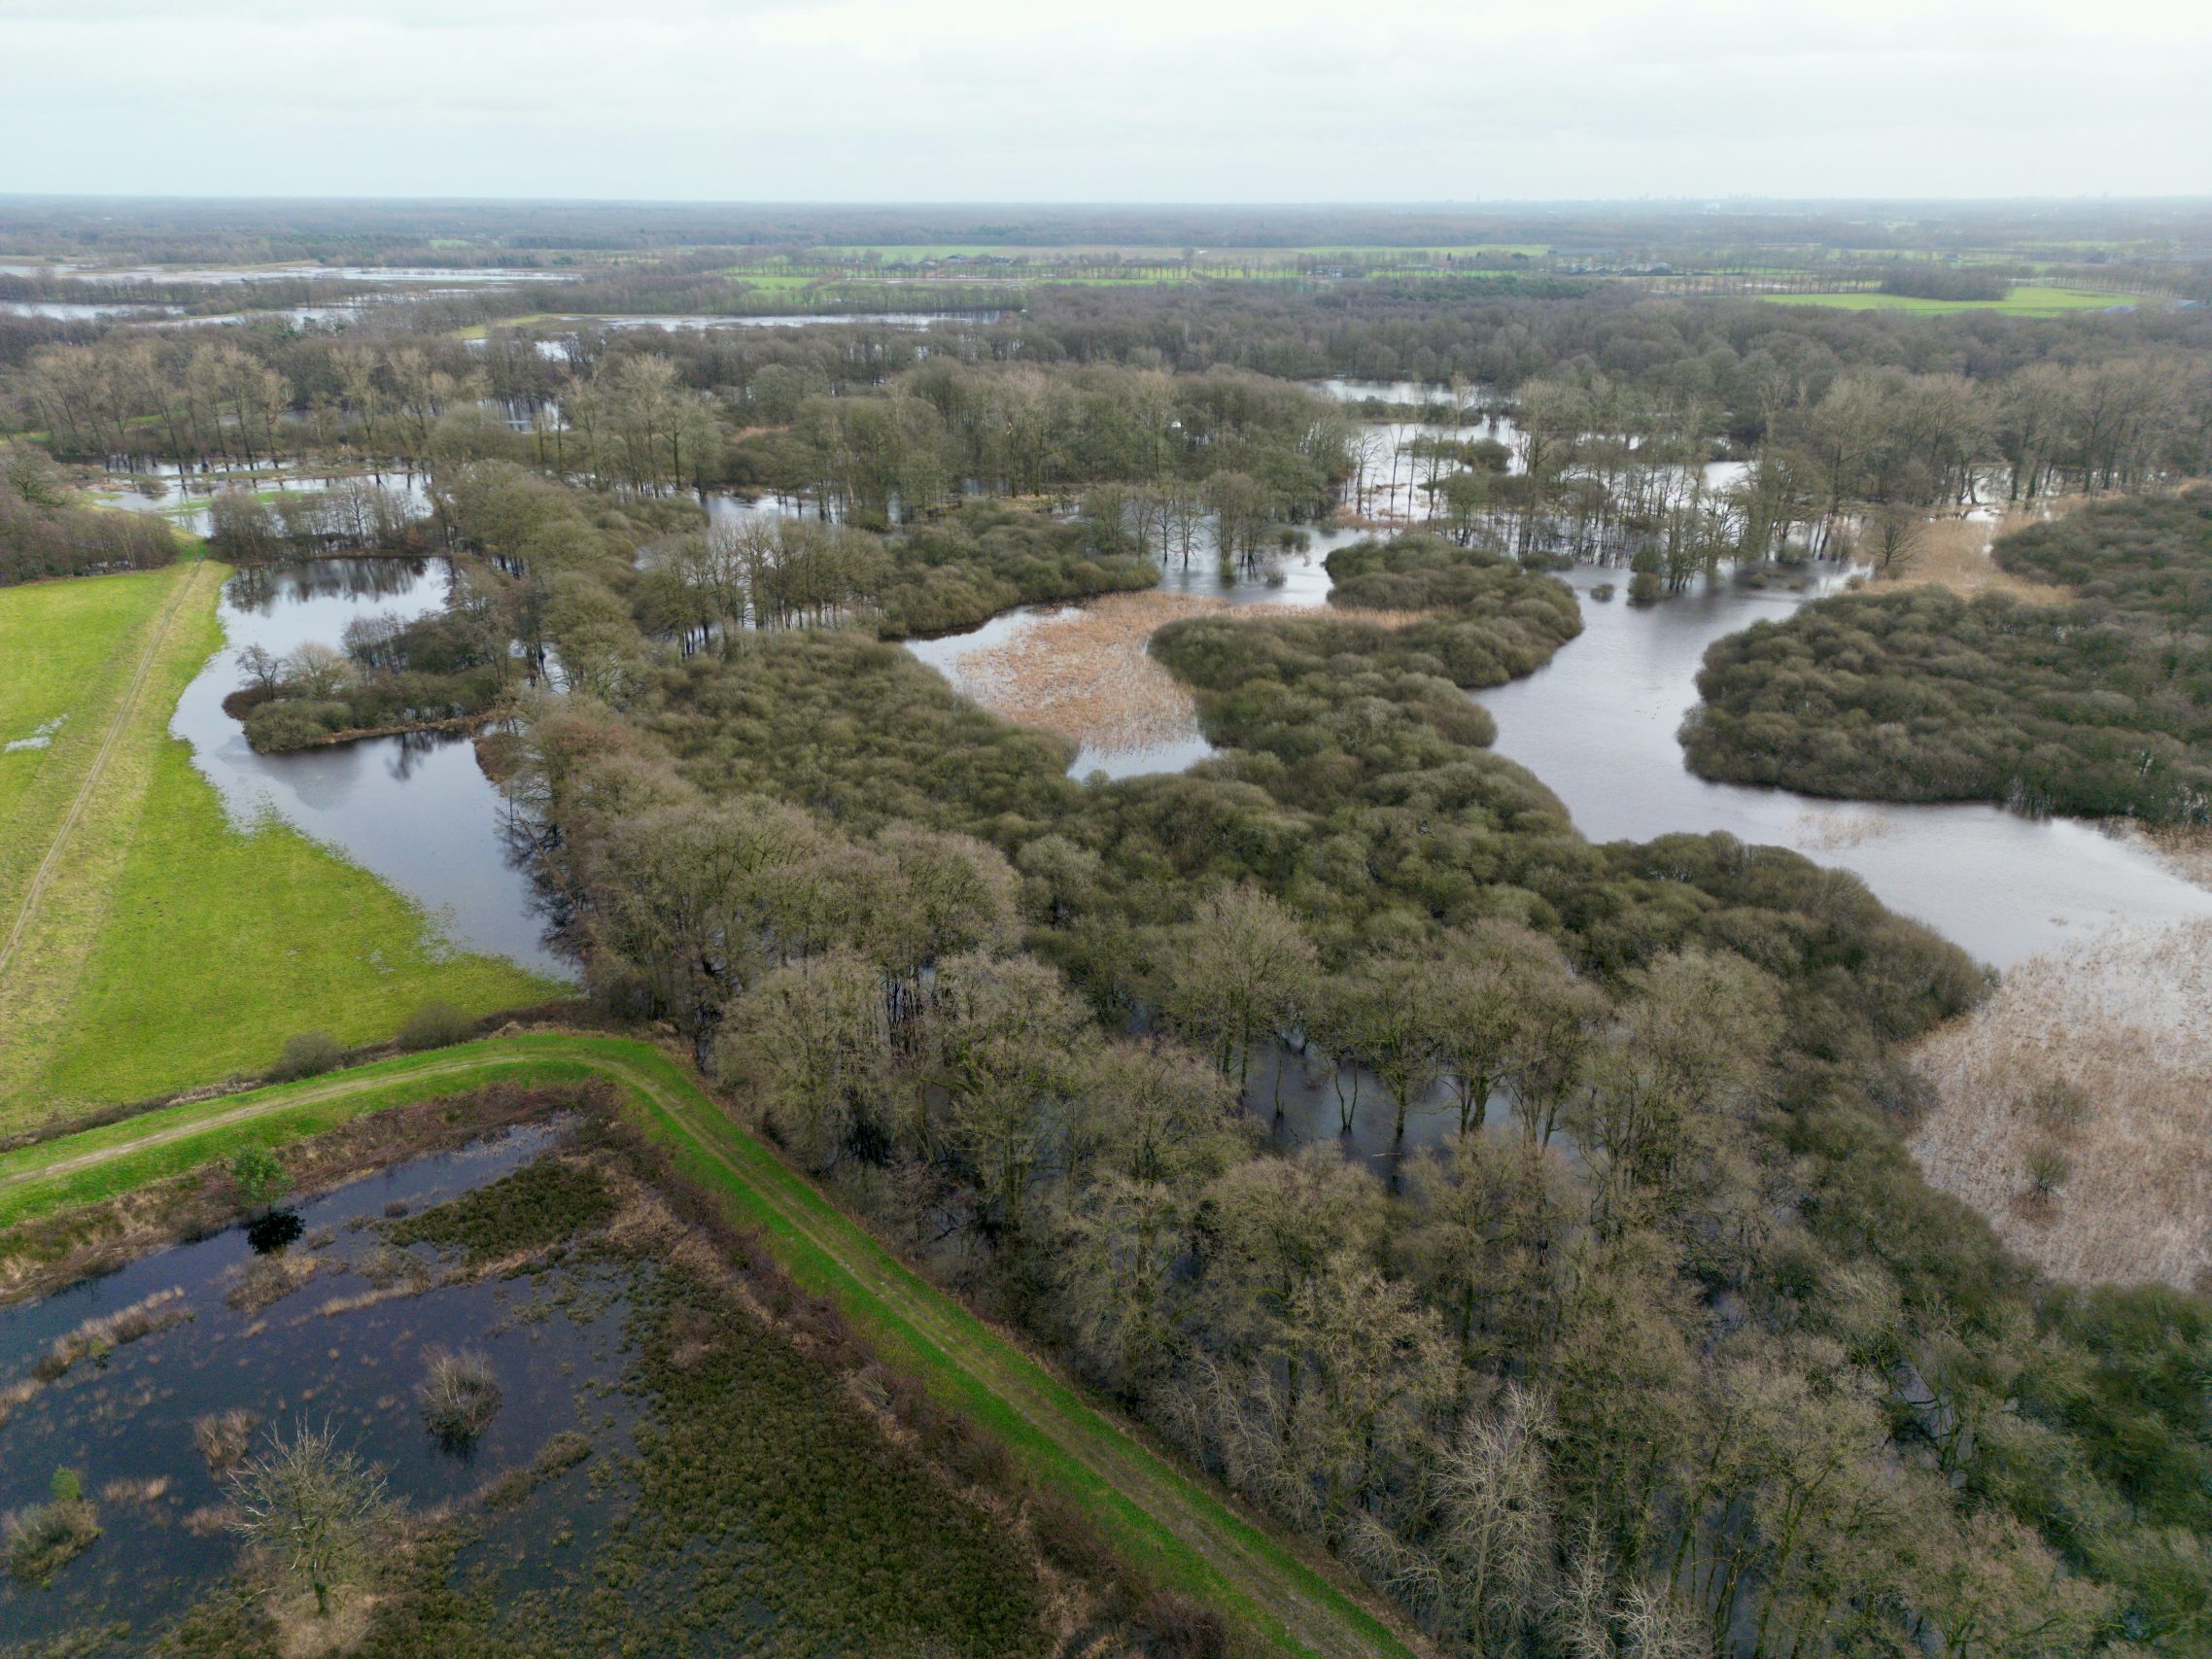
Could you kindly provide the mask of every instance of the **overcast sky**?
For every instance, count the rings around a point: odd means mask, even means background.
[[[0,0],[0,190],[182,194],[550,195],[749,200],[1352,201],[1722,195],[2212,194],[2212,4],[2205,0]]]

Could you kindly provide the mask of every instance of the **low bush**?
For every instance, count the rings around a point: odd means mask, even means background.
[[[311,1031],[296,1034],[287,1039],[276,1063],[269,1074],[272,1081],[292,1081],[321,1075],[338,1067],[344,1059],[344,1050],[334,1037],[324,1031]]]
[[[223,1411],[204,1414],[193,1420],[194,1445],[212,1474],[219,1475],[240,1462],[248,1449],[259,1419],[252,1411],[242,1408],[232,1408]]]
[[[473,1441],[491,1422],[502,1404],[503,1397],[488,1360],[480,1352],[434,1353],[427,1375],[416,1391],[418,1402],[427,1426],[440,1441],[449,1445],[464,1445]]]
[[[442,1001],[432,1001],[420,1006],[402,1025],[397,1037],[397,1045],[404,1050],[415,1052],[450,1046],[466,1040],[474,1033],[476,1020],[452,1005]]]

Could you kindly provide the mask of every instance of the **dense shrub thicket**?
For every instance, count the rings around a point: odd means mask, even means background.
[[[1699,680],[1703,704],[1683,732],[1688,762],[1700,775],[1829,795],[1911,801],[1993,800],[2036,811],[2194,823],[2212,818],[2212,492],[2101,504],[2003,538],[1993,555],[2006,570],[2076,590],[2072,602],[2037,606],[1996,593],[1968,601],[1934,589],[1839,596],[1715,643]]]
[[[1188,774],[1088,786],[1065,778],[1065,744],[985,717],[906,655],[849,632],[791,631],[660,668],[625,721],[571,705],[536,722],[523,783],[554,825],[601,995],[691,1031],[786,1149],[901,1239],[945,1239],[938,1266],[1033,1331],[1224,1478],[1392,1591],[1455,1652],[1615,1653],[1632,1619],[1652,1652],[1904,1652],[1919,1630],[1962,1654],[2197,1650],[2205,1530],[2172,1484],[2206,1443],[2189,1369],[2204,1353],[2164,1291],[2050,1303],[1975,1218],[1919,1180],[1894,1124],[1915,1099],[1891,1048],[1975,1002],[1982,980],[1960,951],[1884,911],[1852,877],[1716,836],[1592,847],[1535,778],[1485,751],[1489,726],[1457,687],[1533,668],[1574,630],[1559,585],[1493,555],[1412,537],[1337,554],[1337,594],[1436,614],[1394,629],[1357,614],[1189,619],[1155,639],[1222,755]],[[1469,1132],[1383,1184],[1326,1146],[1287,1158],[1255,1145],[1272,1057],[1301,1046],[1344,1078],[1345,1111],[1398,1111],[1446,1079]],[[2146,1530],[2133,1506],[2156,1486],[2174,1528]],[[2098,1411],[2126,1412],[2125,1435],[2091,1429]],[[1479,1132],[1503,1109],[1518,1133]]]

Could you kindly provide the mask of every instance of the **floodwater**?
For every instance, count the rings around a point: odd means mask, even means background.
[[[1625,570],[1579,565],[1563,576],[1579,598],[1586,629],[1533,676],[1476,695],[1499,724],[1495,752],[1523,764],[1558,795],[1592,841],[1647,840],[1671,833],[1728,833],[1748,844],[1780,846],[1859,876],[1888,908],[1928,924],[1980,959],[2002,969],[2119,924],[2161,925],[2212,916],[2212,893],[2183,877],[2143,845],[2079,819],[2030,819],[1987,803],[1926,806],[1813,799],[1783,791],[1704,781],[1686,769],[1676,732],[1698,701],[1695,679],[1708,646],[1761,620],[1779,620],[1843,579],[1832,565],[1797,591],[1720,578],[1649,607],[1591,598],[1598,585],[1625,588]],[[1329,583],[1320,562],[1329,550],[1364,533],[1338,530],[1314,536],[1310,563],[1289,560],[1279,589],[1243,579],[1223,586],[1211,568],[1169,571],[1166,586],[1245,603],[1323,604]],[[1072,771],[1117,778],[1185,769],[1216,752],[1195,731],[1169,743],[1105,754],[1086,745]],[[977,687],[961,674],[961,660],[1013,638],[1057,607],[1035,607],[994,619],[977,631],[908,647],[971,696]],[[1409,402],[1450,394],[1412,383],[1329,382],[1334,396]],[[1511,438],[1508,421],[1474,414],[1461,431]],[[1415,432],[1448,430],[1380,422],[1389,442],[1401,446]],[[1707,479],[1725,484],[1739,464],[1711,463]]]
[[[487,267],[432,267],[323,266],[308,263],[245,267],[169,267],[150,265],[103,268],[66,265],[0,267],[9,273],[27,274],[50,271],[88,283],[225,286],[276,281],[341,279],[363,283],[461,283],[493,285],[528,282],[565,282],[580,280],[584,272]]]
[[[656,328],[670,332],[695,332],[733,328],[794,328],[818,326],[874,326],[923,328],[949,323],[989,324],[998,320],[999,312],[916,311],[913,312],[823,313],[744,315],[711,314],[628,314],[561,316],[513,325],[543,330],[549,327],[573,332],[587,326],[612,329]],[[567,336],[557,333],[536,340],[539,356],[563,362],[570,355]],[[480,339],[469,344],[481,350]]]
[[[182,308],[175,305],[161,305],[60,301],[0,300],[0,314],[69,321],[91,321],[116,318],[146,319],[176,316]]]
[[[531,1278],[453,1284],[327,1315],[316,1310],[328,1300],[369,1293],[383,1241],[371,1225],[396,1205],[418,1211],[488,1184],[547,1150],[562,1128],[556,1120],[395,1166],[298,1204],[295,1227],[232,1227],[205,1239],[155,1252],[114,1273],[31,1303],[0,1309],[0,1390],[26,1381],[38,1357],[84,1323],[166,1294],[188,1319],[78,1362],[0,1421],[0,1511],[44,1502],[56,1469],[74,1469],[96,1509],[102,1536],[42,1589],[0,1577],[0,1625],[12,1642],[37,1642],[126,1618],[139,1642],[215,1586],[234,1566],[241,1543],[203,1515],[225,1496],[194,1444],[196,1417],[242,1408],[268,1429],[328,1425],[341,1442],[385,1470],[389,1493],[419,1511],[472,1492],[493,1474],[529,1464],[552,1434],[580,1429],[594,1440],[594,1456],[498,1523],[498,1541],[531,1547],[467,1553],[518,1589],[516,1561],[541,1558],[524,1573],[545,1573],[546,1534],[569,1525],[588,1548],[615,1518],[617,1495],[594,1489],[594,1469],[611,1469],[630,1450],[638,1407],[619,1386],[628,1281],[614,1265],[566,1263]],[[443,1448],[422,1422],[413,1395],[433,1349],[466,1347],[485,1355],[499,1379],[502,1407],[466,1454]],[[320,1268],[305,1288],[256,1312],[227,1304],[238,1273],[279,1230],[294,1235],[280,1249]],[[404,1253],[428,1266],[436,1259],[428,1245]]]
[[[252,644],[281,656],[311,640],[337,647],[348,621],[381,613],[412,618],[443,608],[449,581],[442,560],[324,559],[238,572],[225,584],[219,610],[227,639],[181,697],[169,730],[193,745],[194,765],[217,786],[234,819],[243,823],[270,812],[422,904],[449,941],[467,950],[508,957],[551,978],[573,979],[574,968],[546,946],[541,895],[515,847],[512,808],[481,772],[467,736],[409,734],[282,755],[257,755],[222,701],[245,682],[236,656]]]
[[[1324,604],[1331,581],[1323,564],[1329,552],[1367,534],[1358,530],[1329,530],[1311,534],[1306,551],[1286,553],[1254,570],[1237,569],[1226,574],[1219,567],[1209,541],[1186,564],[1173,557],[1164,565],[1158,591],[1238,606],[1312,607]],[[907,648],[965,695],[977,697],[980,687],[969,667],[978,657],[1019,638],[1046,620],[1071,614],[1079,607],[1045,604],[1005,612],[967,632],[907,642]],[[1070,775],[1086,778],[1095,772],[1113,778],[1183,771],[1219,751],[1196,730],[1194,719],[1189,730],[1170,739],[1135,746],[1102,747],[1089,741],[1080,744]]]
[[[110,473],[108,482],[88,492],[99,505],[121,510],[160,513],[189,534],[206,536],[212,528],[212,497],[222,490],[234,487],[262,492],[316,494],[327,491],[341,479],[299,473],[288,464],[266,464],[257,467],[203,471],[170,462],[151,463],[134,471]],[[427,476],[393,469],[369,480],[405,499],[408,512],[419,517],[431,512]]]
[[[873,325],[921,328],[948,322],[988,323],[997,320],[997,312],[915,311],[907,312],[766,314],[758,315],[709,314],[646,314],[578,315],[540,320],[535,326],[555,323],[571,328],[591,326],[612,328],[654,328],[673,332],[699,331],[727,328],[799,328],[814,326]]]
[[[1979,958],[2002,968],[2117,923],[2166,923],[2212,916],[2212,893],[2180,877],[2151,851],[2080,819],[2030,819],[1991,805],[1918,806],[1818,800],[1784,791],[1705,781],[1687,770],[1676,733],[1698,699],[1694,680],[1708,645],[1763,620],[1780,620],[1817,593],[1752,588],[1724,578],[1649,607],[1591,599],[1593,586],[1623,580],[1621,571],[1580,566],[1564,576],[1581,600],[1585,631],[1532,676],[1476,695],[1498,722],[1495,751],[1527,766],[1566,804],[1582,833],[1594,841],[1647,840],[1666,833],[1724,831],[1746,843],[1783,846],[1859,875],[1888,908],[1927,923]]]

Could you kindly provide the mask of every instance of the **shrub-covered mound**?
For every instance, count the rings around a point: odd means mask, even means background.
[[[1713,645],[1699,680],[1703,703],[1682,733],[1690,768],[1708,778],[1786,786],[1812,794],[1907,801],[1995,800],[2037,811],[2198,823],[2212,816],[2212,491],[2181,498],[2118,501],[2005,537],[1993,555],[2007,571],[2075,588],[2075,601],[2042,607],[1991,593],[1969,601],[1936,590],[1841,596],[1807,606],[1783,622],[1761,624]]]

